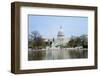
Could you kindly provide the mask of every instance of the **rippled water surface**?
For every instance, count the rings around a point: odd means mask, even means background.
[[[74,59],[83,58],[87,58],[88,56],[88,50],[78,50],[80,49],[76,50],[69,50],[61,49],[53,50],[55,49],[51,49],[47,50],[29,50],[28,53],[28,60],[49,60],[62,59]]]

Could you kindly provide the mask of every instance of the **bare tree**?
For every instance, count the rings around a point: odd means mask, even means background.
[[[33,31],[29,37],[29,40],[31,44],[30,44],[32,48],[36,48],[34,49],[38,48],[41,48],[45,46],[45,43],[43,39],[38,31]]]

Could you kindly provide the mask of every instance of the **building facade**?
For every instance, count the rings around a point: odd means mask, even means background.
[[[51,43],[52,48],[53,47],[66,46],[68,42],[70,39],[71,38],[67,38],[64,33],[64,31],[62,27],[61,25],[60,28],[57,34],[57,37],[55,38],[50,39],[48,38],[49,39],[45,38],[45,41]]]

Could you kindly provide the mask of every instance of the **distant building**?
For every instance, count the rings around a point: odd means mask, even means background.
[[[58,45],[66,45],[68,43],[69,39],[70,38],[66,38],[65,34],[64,36],[64,31],[60,25],[60,30],[58,32],[56,42]]]
[[[67,45],[67,44],[70,39],[71,38],[67,38],[64,34],[64,29],[63,31],[62,27],[61,25],[57,35],[57,38],[48,39],[50,38],[45,38],[43,39],[47,42],[52,42],[52,46],[54,47],[55,46],[64,45],[62,46],[66,45]]]

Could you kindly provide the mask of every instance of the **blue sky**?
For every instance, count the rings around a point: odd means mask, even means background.
[[[64,33],[66,37],[77,36],[79,36],[83,34],[87,34],[88,32],[88,17],[84,17],[72,16],[50,16],[36,15],[29,15],[28,17],[29,21],[28,19],[29,23],[28,21],[29,30],[29,34],[31,34],[32,31],[38,31],[42,36],[50,38],[48,37],[52,38],[53,37],[57,37],[57,34],[60,29],[60,26],[62,26]]]

